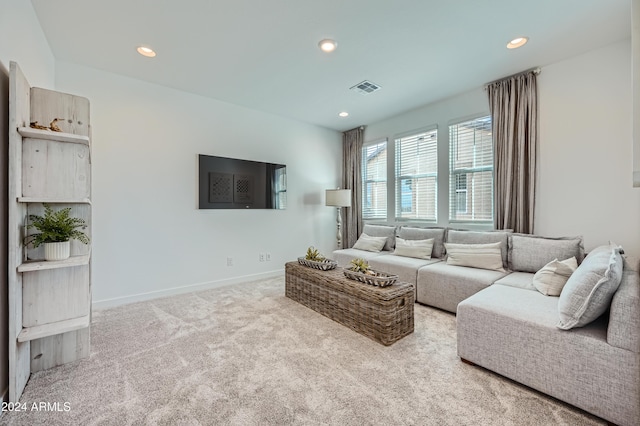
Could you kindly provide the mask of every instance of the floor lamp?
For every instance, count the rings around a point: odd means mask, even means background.
[[[342,224],[342,216],[341,211],[343,207],[351,207],[351,189],[326,189],[326,206],[337,207],[337,243],[338,249],[342,249],[342,232],[341,228]]]

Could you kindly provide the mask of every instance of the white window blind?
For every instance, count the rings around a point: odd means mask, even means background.
[[[400,138],[395,140],[396,155],[395,160],[395,168],[396,220],[418,220],[437,221],[437,128]]]
[[[491,119],[489,115],[480,118],[455,124],[449,126],[450,188],[449,201],[449,221],[480,222],[489,222],[493,220],[493,141],[491,131]]]
[[[362,209],[363,219],[386,219],[387,213],[387,141],[383,140],[375,143],[363,146],[362,151],[362,183],[363,187],[362,196]]]

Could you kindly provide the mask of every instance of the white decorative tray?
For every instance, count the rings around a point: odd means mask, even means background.
[[[397,275],[393,275],[378,271],[370,270],[374,275],[357,272],[348,269],[344,269],[344,274],[347,278],[365,283],[371,285],[382,287],[390,286],[397,281],[398,277]]]
[[[335,269],[337,266],[337,262],[330,259],[326,259],[322,261],[314,261],[306,259],[303,257],[299,257],[298,262],[302,265],[321,270],[325,271]]]

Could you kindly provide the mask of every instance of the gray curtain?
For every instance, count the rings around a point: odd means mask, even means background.
[[[536,163],[538,139],[538,107],[536,74],[533,70],[487,84],[487,89],[491,113],[494,142],[494,213],[496,229],[512,229],[516,232],[533,234],[536,174]]]
[[[352,247],[355,243],[363,228],[362,219],[362,183],[361,176],[362,152],[364,128],[359,127],[343,133],[343,167],[342,188],[347,189],[351,189],[351,208],[346,208],[343,216],[342,241],[343,247],[348,248]]]

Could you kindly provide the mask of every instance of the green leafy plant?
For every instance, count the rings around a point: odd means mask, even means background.
[[[307,260],[321,262],[325,260],[325,258],[320,252],[312,246],[307,249],[307,252],[305,258]]]
[[[351,265],[350,270],[354,271],[355,272],[367,273],[370,269],[368,262],[364,259],[361,258],[351,259]]]
[[[41,233],[35,233],[24,237],[24,245],[33,244],[34,249],[44,243],[64,242],[75,239],[85,244],[89,244],[89,238],[85,233],[78,229],[86,229],[87,225],[84,219],[78,218],[70,217],[71,208],[65,208],[55,212],[48,204],[44,204],[44,216],[34,215],[32,214],[28,216],[29,223],[26,228],[39,230]]]

